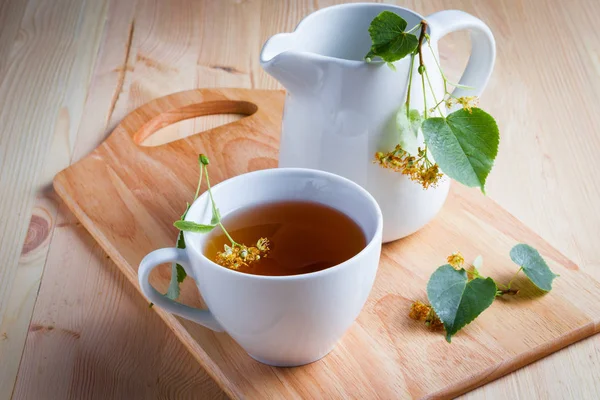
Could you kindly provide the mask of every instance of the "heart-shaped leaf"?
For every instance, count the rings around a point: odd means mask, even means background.
[[[391,63],[399,60],[414,52],[418,44],[418,40],[416,36],[405,32],[407,24],[406,20],[394,13],[389,11],[383,11],[370,23],[369,32],[372,42],[372,48],[366,56],[367,60],[379,55],[385,62]]]
[[[532,282],[540,289],[546,291],[550,291],[552,288],[552,283],[555,278],[559,276],[552,272],[545,261],[536,249],[526,244],[518,244],[511,249],[510,256],[513,262],[522,267],[523,271]]]
[[[472,187],[480,187],[483,193],[486,179],[491,170],[498,151],[499,139],[499,131],[496,123],[492,116],[478,108],[472,108],[470,112],[464,109],[458,110],[450,114],[446,118],[440,117],[426,119],[422,125],[423,134],[428,147],[440,168],[445,174],[463,184]]]
[[[463,269],[457,270],[447,264],[438,268],[431,276],[427,286],[427,294],[434,311],[443,323],[446,331],[446,340],[450,342],[453,335],[473,320],[493,303],[497,289],[495,282],[490,278],[478,278],[468,281],[467,272]]]

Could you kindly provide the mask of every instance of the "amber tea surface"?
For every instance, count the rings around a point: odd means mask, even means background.
[[[261,238],[267,237],[270,242],[270,250],[267,256],[246,266],[240,266],[237,270],[241,272],[260,275],[279,276],[303,274],[319,271],[339,264],[358,254],[366,245],[366,238],[362,230],[356,222],[340,211],[318,203],[302,201],[285,201],[248,207],[232,212],[223,218],[222,223],[236,242],[252,246]],[[220,228],[216,228],[210,235],[204,249],[204,253],[210,260],[215,260],[218,251],[223,251],[225,245],[231,244]]]

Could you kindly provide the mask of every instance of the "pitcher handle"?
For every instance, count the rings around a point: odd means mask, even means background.
[[[172,248],[162,248],[154,251],[145,256],[141,262],[138,271],[139,284],[142,292],[148,299],[158,306],[171,313],[192,321],[204,326],[212,330],[220,332],[224,330],[209,310],[202,310],[182,304],[170,299],[164,295],[160,293],[150,284],[149,279],[150,272],[158,265],[169,262],[175,262],[181,265],[189,276],[193,276],[191,274],[189,260],[186,251],[182,249]]]
[[[492,72],[495,61],[496,52],[494,36],[488,26],[481,20],[467,13],[457,10],[447,10],[434,13],[427,17],[426,19],[430,27],[432,46],[436,47],[437,41],[447,34],[453,32],[465,29],[470,30],[472,47],[468,63],[458,84],[472,87],[475,89],[455,88],[451,95],[456,97],[471,96],[479,96],[485,88]]]

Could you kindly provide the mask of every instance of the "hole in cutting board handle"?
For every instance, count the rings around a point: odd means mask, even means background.
[[[255,104],[245,101],[225,100],[193,104],[161,113],[144,124],[133,136],[134,142],[138,145],[146,147],[153,147],[162,145],[191,136],[205,133],[215,128],[235,123],[255,113],[259,109]]]
[[[214,128],[232,123],[248,116],[243,114],[214,114],[182,120],[159,129],[148,136],[138,145],[146,147],[156,147],[198,134],[202,134]]]

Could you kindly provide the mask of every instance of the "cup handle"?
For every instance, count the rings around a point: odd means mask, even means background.
[[[202,325],[212,330],[220,332],[224,330],[209,310],[203,310],[187,306],[170,299],[156,290],[149,282],[149,276],[152,270],[158,265],[165,263],[175,262],[181,265],[189,276],[191,276],[189,259],[185,250],[174,248],[162,248],[154,251],[145,256],[141,262],[138,271],[138,279],[140,287],[143,293],[151,302],[169,312]]]
[[[475,89],[456,88],[452,93],[454,97],[473,96],[479,96],[486,87],[494,66],[496,53],[495,42],[494,36],[488,26],[481,20],[465,12],[456,10],[447,10],[434,13],[426,18],[431,30],[431,35],[432,45],[436,47],[437,41],[447,34],[453,32],[465,29],[470,30],[472,47],[471,54],[465,70],[458,84],[474,87]]]

